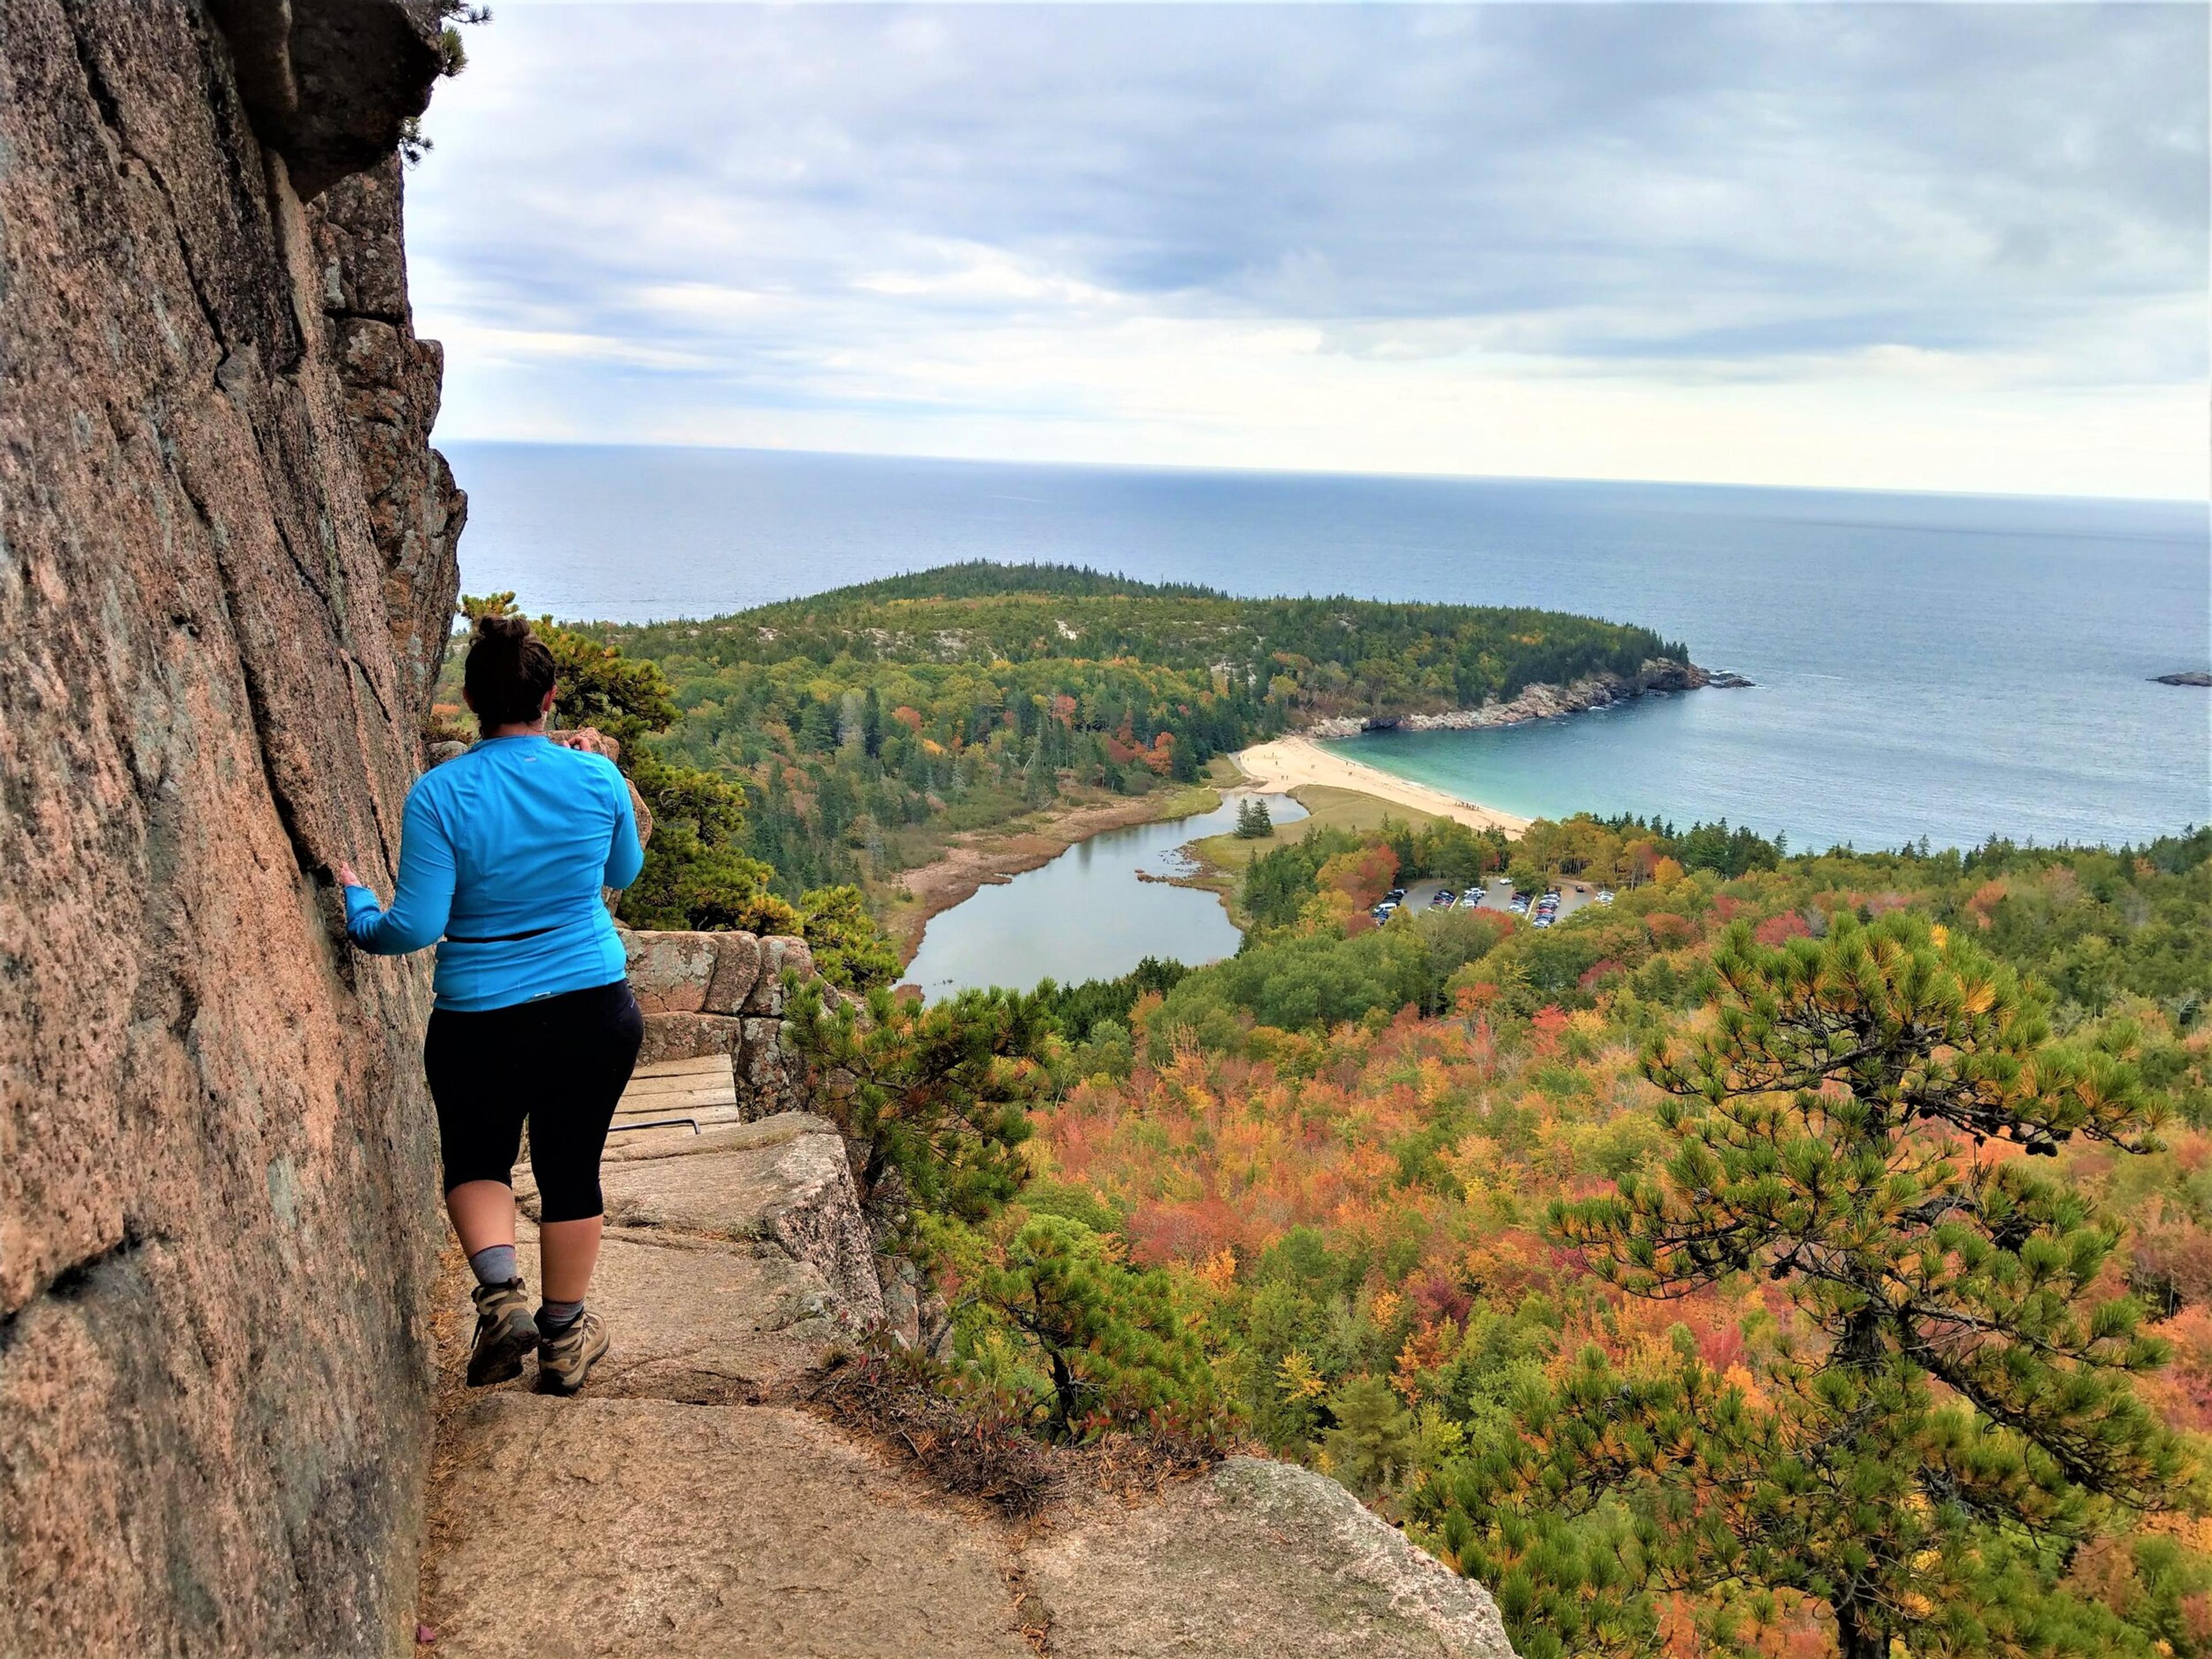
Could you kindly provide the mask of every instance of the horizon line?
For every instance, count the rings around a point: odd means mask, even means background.
[[[1198,465],[1068,459],[1037,459],[896,451],[829,449],[769,445],[610,439],[529,438],[434,434],[431,446],[475,444],[516,447],[668,450],[895,461],[923,461],[985,467],[1032,468],[1060,467],[1104,471],[1162,472],[1238,477],[1375,479],[1462,483],[1614,485],[1692,489],[1706,489],[2003,501],[2064,501],[2198,507],[2212,512],[2212,478],[2203,495],[2085,495],[2073,492],[1945,489],[1885,485],[1748,482],[1724,479],[1686,479],[1569,474],[1522,474]]]

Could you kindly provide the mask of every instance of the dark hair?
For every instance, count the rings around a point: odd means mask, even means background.
[[[467,698],[482,729],[488,731],[501,725],[529,723],[539,719],[546,695],[555,685],[556,668],[550,648],[534,634],[527,619],[519,616],[485,616],[476,620],[475,636],[465,658],[464,683]]]

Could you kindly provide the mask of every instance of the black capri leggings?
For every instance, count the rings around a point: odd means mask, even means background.
[[[476,1012],[433,1011],[423,1049],[425,1070],[438,1115],[446,1191],[473,1180],[510,1184],[526,1118],[530,1127],[531,1158],[544,1223],[587,1218],[602,1213],[599,1162],[614,1109],[632,1073],[643,1036],[643,1018],[625,980],[495,1010]]]

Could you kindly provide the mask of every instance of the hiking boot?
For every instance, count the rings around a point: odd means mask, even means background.
[[[477,1285],[472,1291],[477,1317],[466,1375],[468,1387],[485,1387],[512,1379],[520,1374],[524,1357],[538,1343],[538,1331],[520,1278],[497,1285]]]
[[[571,1324],[556,1334],[538,1338],[538,1390],[563,1396],[574,1395],[582,1389],[592,1366],[608,1352],[611,1345],[605,1321],[586,1307]]]

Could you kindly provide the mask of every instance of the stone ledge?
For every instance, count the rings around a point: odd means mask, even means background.
[[[1105,1506],[1056,1525],[1024,1554],[1029,1580],[1048,1614],[1055,1659],[1126,1659],[1129,1656],[1203,1654],[1216,1659],[1512,1659],[1512,1650],[1489,1594],[1419,1550],[1334,1480],[1295,1465],[1239,1456],[1145,1509]]]
[[[645,1659],[726,1659],[730,1656],[834,1656],[846,1659],[1030,1659],[1036,1651],[1016,1632],[1003,1543],[810,1417],[786,1409],[586,1397],[567,1401],[502,1393],[470,1402],[453,1425],[452,1474],[438,1498],[424,1620],[436,1628],[441,1659],[551,1659],[551,1656],[631,1656]],[[562,1540],[556,1572],[533,1577],[516,1540]]]

